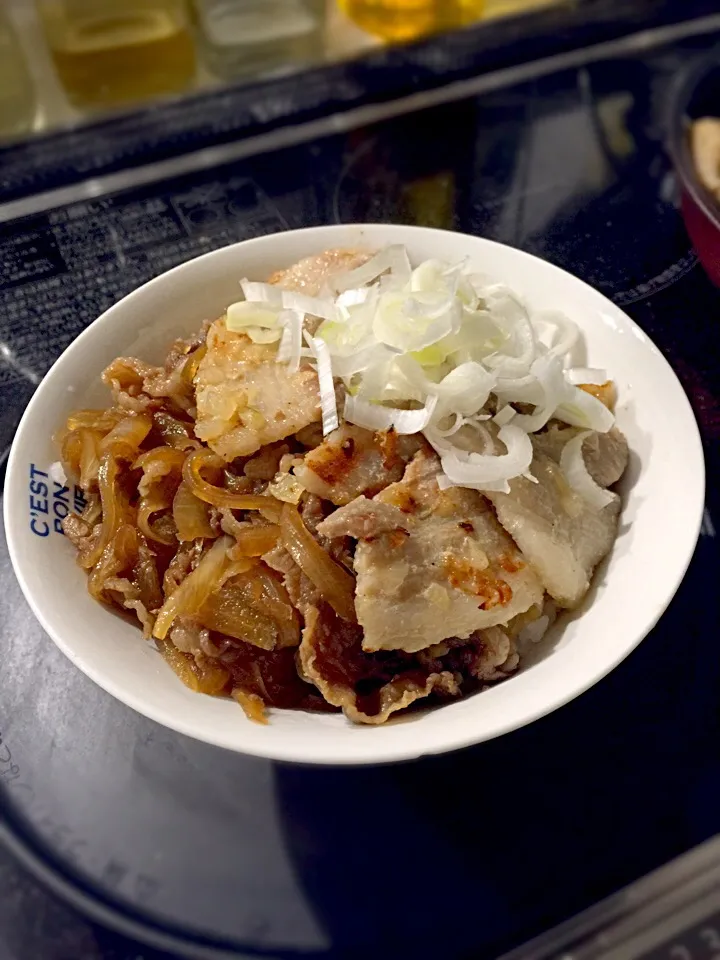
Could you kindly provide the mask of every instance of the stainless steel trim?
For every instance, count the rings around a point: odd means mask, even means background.
[[[500,960],[597,960],[628,960],[655,945],[663,934],[686,927],[720,902],[720,836],[717,836],[555,928],[503,956]]]

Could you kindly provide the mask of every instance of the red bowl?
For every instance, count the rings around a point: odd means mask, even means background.
[[[704,268],[714,283],[720,287],[720,201],[699,181],[690,149],[689,131],[692,121],[703,116],[720,116],[720,47],[716,49],[696,64],[681,78],[671,102],[668,145],[681,190],[681,208],[686,227]]]

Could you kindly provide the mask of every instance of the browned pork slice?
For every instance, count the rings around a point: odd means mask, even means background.
[[[424,443],[419,435],[399,436],[393,430],[374,434],[366,429],[345,423],[305,456],[303,465],[296,468],[295,474],[305,489],[338,505],[348,504],[361,494],[372,496],[390,484],[401,479],[406,465]]]
[[[316,373],[307,364],[294,374],[288,374],[286,365],[274,363],[278,344],[254,344],[246,335],[227,331],[224,318],[212,324],[207,335],[207,352],[200,364],[195,379],[197,407],[196,435],[227,461],[253,454],[262,446],[292,435],[320,419],[319,392]],[[337,249],[309,257],[286,269],[272,275],[269,282],[312,296],[318,294],[333,275],[359,266],[369,258],[368,252]]]
[[[196,436],[227,461],[253,454],[263,446],[287,437],[321,418],[317,374],[307,366],[290,375],[285,364],[274,363],[277,344],[255,344],[246,335],[226,330],[224,318],[211,325],[207,339],[207,353],[201,362],[195,380],[197,409]]]
[[[587,469],[594,481],[605,489],[617,482],[623,474],[628,464],[629,450],[626,438],[617,427],[613,427],[608,433],[594,432],[584,440],[582,446],[583,458]],[[533,436],[535,449],[559,463],[564,445],[580,433],[580,429],[552,421],[546,430]]]
[[[407,467],[403,479],[377,494],[376,502],[397,508],[406,519],[388,532],[385,516],[374,534],[358,541],[354,562],[357,577],[356,604],[358,620],[364,630],[363,649],[368,651],[389,650],[418,651],[449,638],[466,638],[477,631],[503,623],[542,601],[543,589],[537,577],[498,522],[486,498],[474,491],[456,488],[443,491],[438,488],[439,459],[423,449]],[[332,516],[337,525],[345,515],[353,524],[361,505],[347,507]]]
[[[369,539],[380,534],[398,530],[410,531],[410,519],[399,507],[360,495],[348,505],[335,511],[318,525],[317,531],[320,535],[330,539],[347,536],[357,539]]]
[[[328,281],[334,275],[354,269],[367,261],[372,256],[369,252],[361,250],[331,249],[319,254],[305,258],[284,270],[278,271],[269,278],[269,282],[287,289],[313,296],[318,296]]]
[[[558,464],[544,453],[536,452],[531,467],[536,483],[522,477],[511,480],[509,494],[488,493],[503,527],[512,536],[525,557],[538,574],[549,594],[562,606],[571,608],[578,605],[587,591],[594,568],[609,551],[616,536],[620,504],[619,497],[600,511],[595,510],[570,489]]]

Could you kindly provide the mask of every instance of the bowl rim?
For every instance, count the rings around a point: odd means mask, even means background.
[[[698,177],[690,148],[688,136],[688,108],[693,97],[700,84],[716,70],[720,75],[720,43],[691,63],[676,79],[671,87],[667,116],[667,149],[680,180],[682,189],[687,192],[694,203],[709,221],[720,231],[720,201],[704,185]],[[720,108],[717,116],[720,120]]]
[[[570,279],[620,313],[636,335],[652,348],[668,374],[676,383],[687,426],[691,428],[694,452],[697,468],[695,494],[685,528],[688,532],[683,555],[672,579],[672,587],[657,605],[644,627],[633,640],[603,662],[601,670],[572,678],[561,694],[548,699],[525,713],[519,723],[513,716],[497,722],[490,733],[478,736],[471,725],[454,725],[440,743],[427,744],[408,742],[383,746],[374,751],[348,755],[339,744],[325,747],[321,756],[311,751],[301,757],[293,747],[284,750],[282,743],[268,741],[268,748],[220,743],[199,731],[180,714],[171,716],[114,680],[113,675],[80,662],[65,634],[51,623],[25,577],[21,546],[23,531],[10,504],[10,497],[5,496],[3,505],[6,535],[11,562],[25,599],[43,629],[74,666],[105,691],[124,705],[164,727],[222,749],[272,760],[309,765],[353,766],[393,763],[465,748],[519,729],[555,711],[588,690],[615,669],[640,643],[656,625],[678,590],[694,554],[703,519],[705,487],[705,463],[701,437],[692,407],[675,371],[647,334],[618,306],[589,284],[562,268],[532,254],[489,239],[447,230],[411,225],[375,223],[315,226],[261,236],[226,245],[184,262],[145,282],[117,301],[90,323],[53,363],[32,397],[20,421],[8,460],[5,488],[21,466],[19,441],[38,408],[42,410],[44,386],[67,355],[83,348],[84,342],[97,334],[97,328],[109,322],[111,313],[121,304],[127,306],[190,265],[257,241],[271,242],[278,236],[310,234],[328,231],[331,246],[333,233],[383,229],[401,235],[409,230],[442,235],[461,236],[512,252],[518,259],[538,262],[551,273]]]

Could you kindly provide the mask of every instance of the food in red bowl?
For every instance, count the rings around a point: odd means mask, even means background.
[[[670,117],[669,146],[682,192],[681,201],[684,220],[703,267],[716,285],[720,286],[720,48],[717,48],[698,63],[681,79],[672,102]]]

